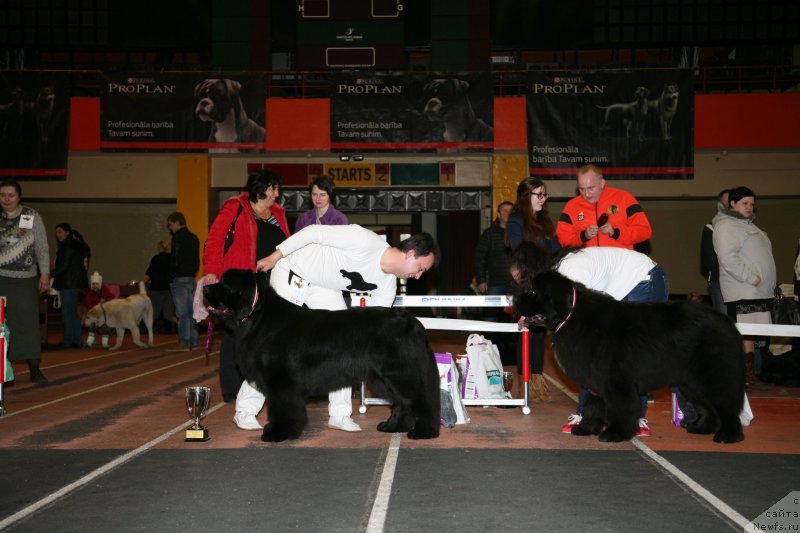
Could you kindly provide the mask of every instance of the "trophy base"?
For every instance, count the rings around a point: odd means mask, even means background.
[[[204,442],[210,439],[209,435],[208,428],[203,428],[199,429],[187,429],[185,433],[185,442]]]

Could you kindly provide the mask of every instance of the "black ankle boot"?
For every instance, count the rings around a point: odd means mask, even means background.
[[[28,364],[30,372],[30,381],[38,383],[47,384],[48,380],[45,376],[40,369],[40,359],[31,359],[33,360],[28,360]]]

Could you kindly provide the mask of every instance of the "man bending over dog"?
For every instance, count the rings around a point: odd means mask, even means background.
[[[418,278],[438,262],[439,251],[436,243],[429,233],[421,233],[404,240],[396,247],[390,247],[382,237],[358,225],[336,226],[312,225],[303,229],[277,246],[275,252],[257,262],[257,271],[272,270],[270,284],[281,297],[297,305],[305,305],[312,309],[341,310],[347,308],[341,291],[370,292],[373,305],[391,307],[395,298],[398,278]],[[242,429],[262,429],[256,417],[266,401],[263,394],[244,381],[237,396],[234,422]],[[329,427],[352,432],[362,430],[352,419],[352,404],[351,387],[329,392]]]

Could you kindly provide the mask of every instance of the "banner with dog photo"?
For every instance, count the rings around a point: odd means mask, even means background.
[[[238,73],[218,74],[207,72],[183,72],[149,73],[105,74],[101,100],[101,149],[105,151],[206,151],[216,153],[261,152],[265,147],[265,105],[266,89],[264,73]]]
[[[65,72],[29,71],[0,71],[0,177],[18,180],[66,180],[69,134],[70,88],[70,74]]]
[[[444,148],[458,150],[483,151],[492,149],[494,144],[493,117],[493,86],[490,73],[398,73],[342,72],[331,76],[331,147],[335,150],[432,150]]]
[[[623,179],[694,179],[694,103],[692,71],[684,69],[626,72],[529,72],[527,87],[527,113],[529,164],[531,174],[552,179],[574,179],[576,168],[591,163],[600,166],[608,177]]]

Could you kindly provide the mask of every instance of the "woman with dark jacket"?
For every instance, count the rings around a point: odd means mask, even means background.
[[[271,170],[259,169],[252,173],[240,194],[226,201],[212,223],[204,246],[203,263],[205,284],[217,283],[227,269],[247,269],[255,271],[257,260],[270,255],[289,234],[288,223],[284,209],[275,202],[280,194],[281,176]],[[220,352],[220,382],[223,399],[229,403],[234,403],[243,378],[236,364],[233,336],[226,331],[223,336]]]
[[[60,346],[64,348],[78,347],[82,346],[80,321],[77,310],[79,295],[88,288],[88,264],[90,253],[90,248],[83,240],[82,236],[67,223],[61,223],[56,226],[56,238],[58,242],[58,249],[55,262],[55,266],[51,274],[54,280],[53,288],[59,291],[64,332],[64,336]]]
[[[548,196],[545,184],[538,178],[530,176],[519,182],[517,189],[517,200],[508,222],[507,234],[511,249],[515,250],[524,242],[530,243],[544,250],[550,251],[561,249],[555,233],[554,226],[545,207]],[[543,375],[544,355],[544,328],[529,327],[529,344],[531,379],[530,391],[532,400],[551,401],[549,389]],[[521,346],[517,355],[518,367],[521,374]]]

